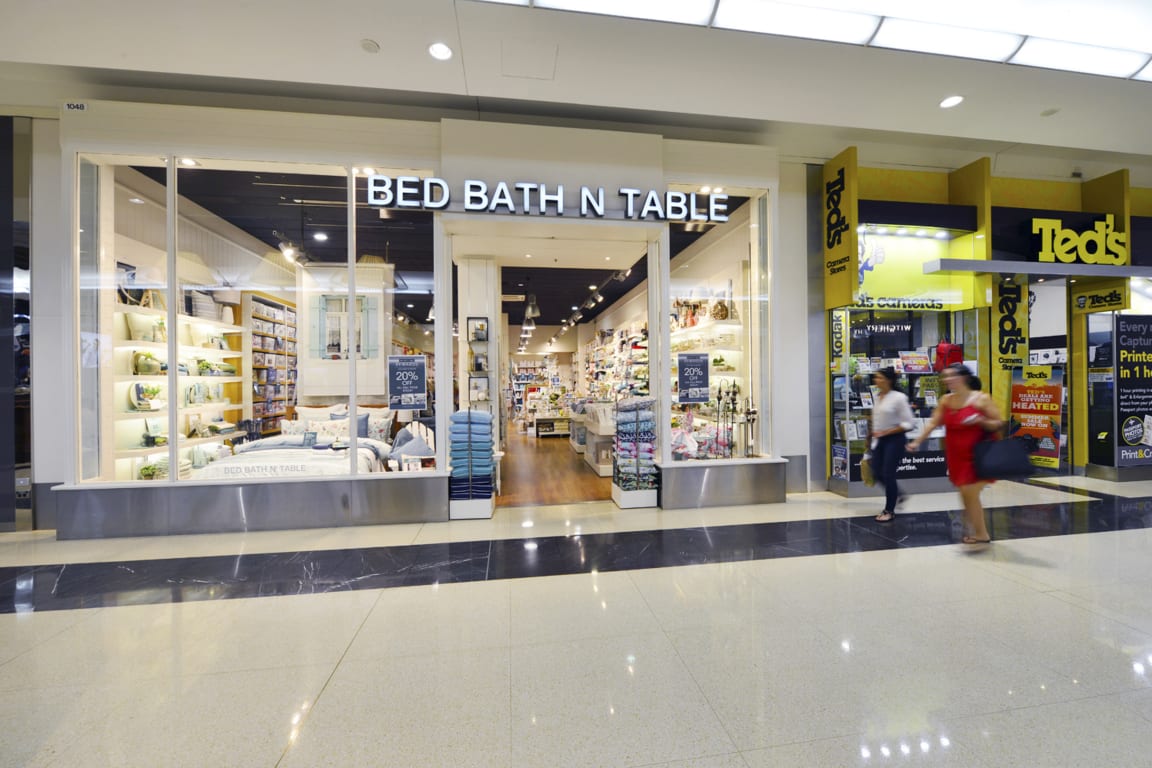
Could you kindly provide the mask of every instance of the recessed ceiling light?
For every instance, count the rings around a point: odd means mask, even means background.
[[[713,193],[715,194],[719,194],[723,193],[723,188],[721,187],[717,187],[713,189]]]
[[[952,95],[944,99],[939,103],[939,107],[945,109],[952,108],[959,105],[964,101],[964,97],[960,95]]]
[[[327,234],[322,232],[317,232],[313,236],[316,241],[324,242],[329,239]]]
[[[377,172],[376,171],[373,167],[367,167],[363,169],[363,173],[366,175],[373,175]]]
[[[414,304],[409,303],[405,305],[408,309],[414,308]]]
[[[605,256],[605,261],[610,261],[611,257],[609,256]]]
[[[368,53],[373,54],[379,53],[381,46],[377,41],[365,38],[360,41],[360,46],[362,50]]]
[[[529,258],[528,259],[532,258],[532,255],[530,254],[525,254],[525,258]]]
[[[179,161],[182,166],[189,167],[195,167],[199,165],[194,159],[188,158],[181,158]]]
[[[578,310],[580,308],[576,305],[572,305],[571,309],[574,311]]]
[[[132,197],[128,199],[129,203],[140,205],[144,204],[144,200],[138,197]]]
[[[590,290],[596,290],[597,288],[598,287],[594,284],[591,284],[588,286]]]
[[[711,193],[712,190],[710,186],[705,185],[700,188],[700,192],[703,194],[707,194]]]
[[[428,51],[433,58],[443,61],[451,58],[453,54],[452,48],[443,43],[437,42],[429,46]]]

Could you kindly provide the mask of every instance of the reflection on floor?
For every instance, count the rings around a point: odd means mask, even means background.
[[[701,767],[937,765],[956,766],[1147,765],[1152,735],[1152,499],[1120,498],[1094,489],[999,483],[985,493],[996,543],[978,549],[956,544],[955,494],[916,496],[894,525],[872,523],[875,501],[802,493],[779,505],[695,511],[615,510],[601,504],[501,510],[493,520],[364,530],[91,542],[54,542],[38,532],[0,535],[0,581],[6,614],[0,615],[0,764],[46,766],[165,765],[308,766],[654,766]]]

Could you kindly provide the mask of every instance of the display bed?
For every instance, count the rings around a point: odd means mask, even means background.
[[[235,454],[218,459],[201,468],[193,470],[192,479],[239,479],[349,475],[349,447],[347,443],[326,443],[314,445],[304,445],[304,435],[280,435],[237,445]],[[390,449],[386,443],[362,437],[357,439],[356,464],[358,473],[385,472]]]

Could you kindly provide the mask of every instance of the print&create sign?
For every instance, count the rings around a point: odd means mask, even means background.
[[[1115,385],[1116,391],[1117,421],[1116,466],[1152,465],[1152,316],[1130,315],[1116,315],[1115,320],[1115,333],[1117,356]]]

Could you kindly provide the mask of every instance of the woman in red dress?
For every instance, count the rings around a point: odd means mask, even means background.
[[[999,430],[1003,425],[999,409],[989,395],[981,391],[981,382],[965,365],[950,365],[941,372],[941,378],[949,390],[940,400],[929,422],[919,436],[908,443],[908,450],[915,451],[934,429],[942,423],[945,427],[945,455],[949,479],[958,489],[964,506],[964,519],[967,533],[963,538],[964,544],[985,544],[991,542],[980,497],[981,490],[990,482],[977,476],[974,464],[974,448],[989,432]]]

